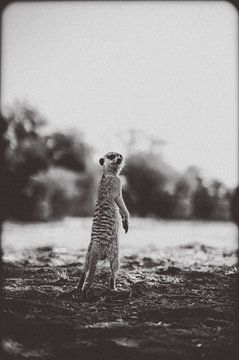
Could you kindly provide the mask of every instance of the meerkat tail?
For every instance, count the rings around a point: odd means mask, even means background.
[[[86,276],[86,272],[82,271],[84,272],[82,274],[79,282],[76,289],[78,290],[82,290],[85,280]]]
[[[94,280],[96,270],[96,266],[99,258],[99,255],[97,251],[92,250],[90,254],[89,261],[89,270],[84,280],[82,288],[82,291],[86,292],[87,291],[88,291],[92,284]]]
[[[92,244],[90,242],[88,249],[85,260],[83,271],[81,275],[80,280],[76,288],[78,290],[82,290],[85,280],[87,271],[89,270],[89,266],[90,254]]]

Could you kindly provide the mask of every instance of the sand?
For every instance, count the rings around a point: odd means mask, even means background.
[[[77,256],[68,257],[68,261],[60,262],[61,254],[49,246],[26,251],[19,261],[5,261],[3,266],[5,279],[4,290],[3,315],[4,319],[3,357],[7,359],[135,359],[180,359],[184,360],[191,359],[229,360],[238,358],[236,338],[236,305],[235,301],[237,272],[235,253],[222,251],[202,245],[195,244],[190,246],[169,248],[154,256],[146,256],[135,254],[123,255],[117,281],[118,292],[112,293],[108,292],[109,272],[108,263],[99,265],[94,284],[87,299],[74,298],[67,293],[76,285],[80,275],[83,261],[84,250]]]

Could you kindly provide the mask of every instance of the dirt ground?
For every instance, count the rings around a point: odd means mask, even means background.
[[[3,318],[4,339],[2,344],[3,352],[3,359],[111,359],[181,359],[237,360],[239,354],[236,341],[236,305],[235,301],[237,270],[237,265],[211,265],[195,261],[193,265],[181,264],[175,260],[187,253],[197,259],[208,254],[213,255],[212,249],[201,246],[196,248],[171,249],[172,257],[169,253],[161,254],[159,261],[149,257],[134,255],[123,257],[117,281],[118,293],[108,293],[109,271],[107,266],[101,267],[97,272],[94,284],[87,299],[76,299],[66,294],[76,285],[81,273],[82,256],[75,262],[57,266],[52,266],[49,261],[56,256],[53,249],[49,247],[35,249],[26,261],[4,262],[5,285],[4,289]],[[229,253],[223,253],[225,258],[233,255]]]

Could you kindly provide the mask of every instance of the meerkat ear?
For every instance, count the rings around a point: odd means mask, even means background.
[[[100,158],[99,161],[100,165],[102,165],[103,167],[104,162],[104,158]]]

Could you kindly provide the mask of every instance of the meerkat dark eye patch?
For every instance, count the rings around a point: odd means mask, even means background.
[[[107,157],[109,160],[113,160],[115,157],[115,155],[113,154],[109,154],[111,155],[107,155]]]
[[[100,165],[103,165],[104,164],[104,160],[105,159],[101,158],[99,160]]]

